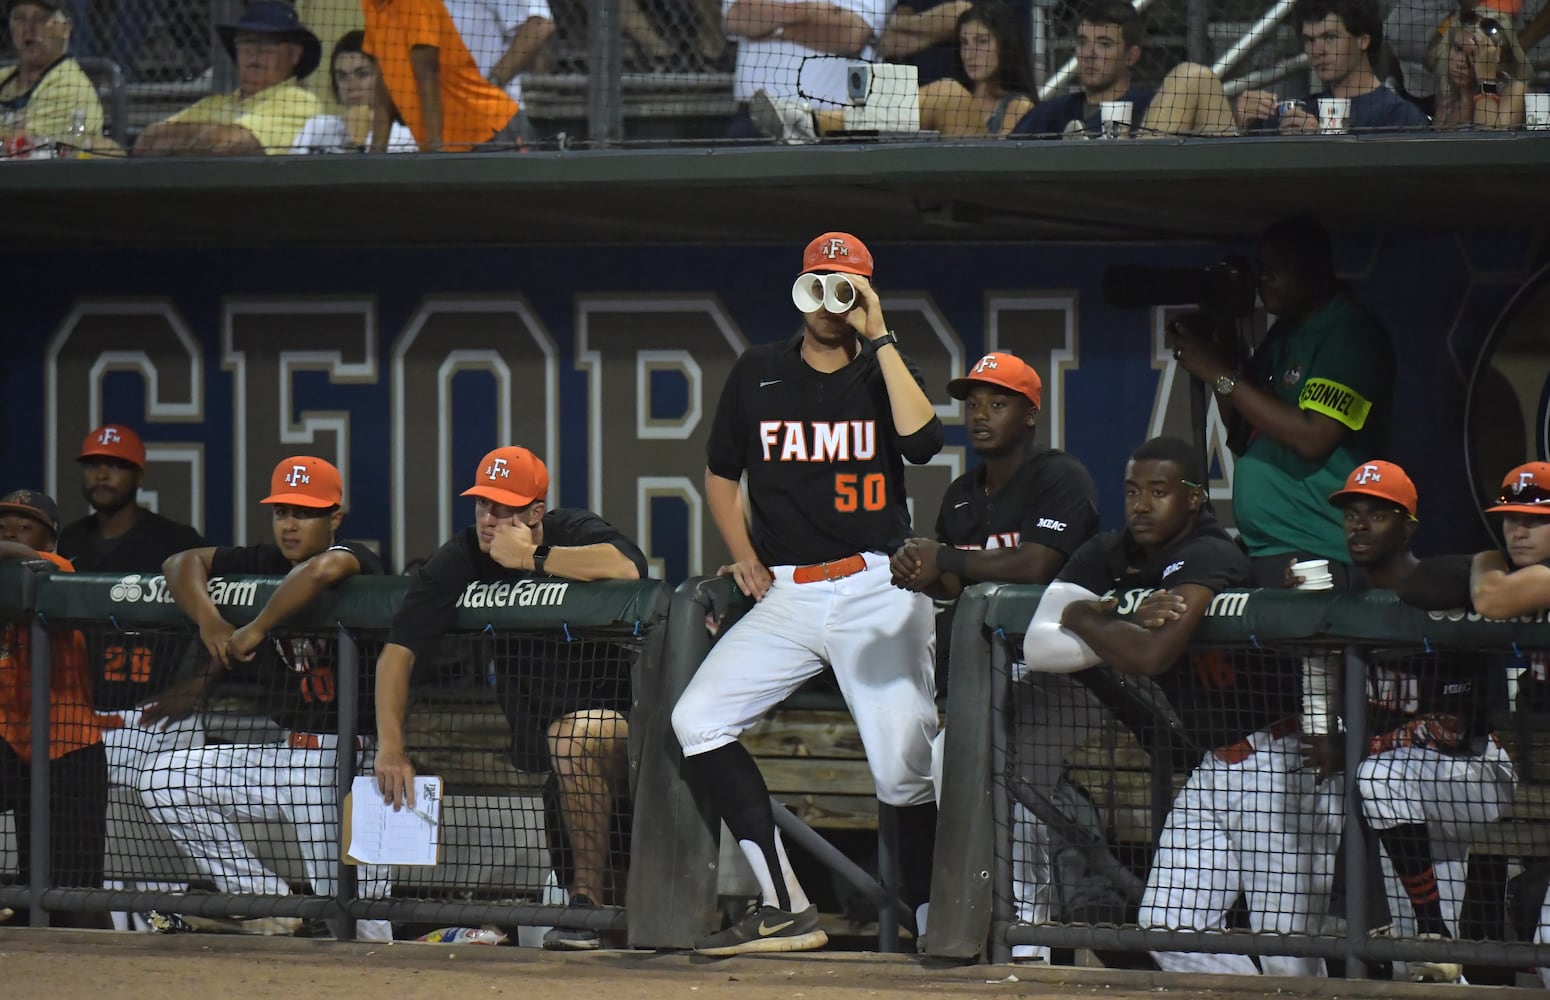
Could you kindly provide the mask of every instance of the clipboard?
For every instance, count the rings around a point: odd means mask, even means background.
[[[444,787],[439,777],[431,775],[416,775],[417,807],[413,810],[402,809],[396,813],[383,803],[372,776],[359,776],[343,800],[340,824],[340,855],[342,863],[353,866],[372,864],[415,866],[429,866],[441,863],[443,814],[441,810]],[[351,853],[354,842],[355,822],[354,814],[357,791],[362,794],[362,801],[370,812],[397,827],[392,833],[396,836],[412,836],[414,846],[422,856],[414,860],[389,859],[376,861],[364,860]],[[422,854],[427,848],[432,852],[428,857]],[[428,841],[419,839],[428,836]]]

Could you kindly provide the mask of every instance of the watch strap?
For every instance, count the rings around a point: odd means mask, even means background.
[[[546,544],[535,548],[533,555],[533,572],[536,574],[548,574],[544,566],[553,546]]]
[[[896,335],[893,331],[889,331],[884,334],[876,338],[871,341],[874,352],[881,350],[884,346],[893,345],[897,348],[897,339]]]

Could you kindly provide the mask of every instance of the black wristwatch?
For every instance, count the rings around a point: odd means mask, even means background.
[[[872,340],[871,342],[875,352],[890,344],[897,348],[897,337],[893,331],[889,331],[884,334]]]
[[[547,559],[553,547],[546,544],[535,548],[533,555],[533,572],[536,574],[546,574],[545,565]]]
[[[1481,94],[1493,96],[1499,96],[1499,83],[1495,80],[1484,80],[1479,82],[1478,87]]]

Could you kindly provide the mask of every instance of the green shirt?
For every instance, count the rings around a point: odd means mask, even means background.
[[[1287,335],[1275,328],[1250,363],[1248,378],[1283,401],[1328,416],[1348,428],[1340,443],[1324,459],[1309,461],[1258,432],[1233,468],[1233,507],[1236,524],[1251,557],[1307,552],[1339,562],[1349,562],[1340,511],[1328,502],[1328,496],[1341,488],[1349,472],[1361,463],[1382,457],[1386,446],[1394,377],[1393,354],[1386,331],[1372,314],[1342,292]]]

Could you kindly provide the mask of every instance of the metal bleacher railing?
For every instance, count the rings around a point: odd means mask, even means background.
[[[1309,909],[1324,916],[1301,934],[1257,933],[1232,920],[1218,933],[1141,928],[1136,923],[1141,884],[1176,792],[1202,755],[1176,752],[1177,720],[1169,720],[1167,704],[1136,703],[1126,719],[1097,731],[1063,762],[1065,794],[1041,798],[1019,779],[1017,741],[1041,738],[1017,727],[1023,638],[1043,588],[991,585],[973,588],[959,600],[953,634],[941,811],[959,820],[940,827],[926,952],[939,958],[1006,960],[1016,945],[1092,949],[1103,953],[1156,951],[1314,957],[1343,962],[1347,976],[1386,962],[1451,962],[1506,974],[1550,961],[1550,947],[1533,944],[1543,890],[1543,861],[1550,843],[1543,806],[1543,766],[1535,764],[1539,677],[1550,657],[1550,627],[1543,616],[1499,623],[1462,610],[1425,612],[1400,603],[1387,591],[1336,595],[1262,591],[1221,594],[1192,640],[1192,660],[1221,655],[1233,663],[1300,674],[1306,658],[1331,656],[1342,668],[1345,770],[1320,785],[1335,824],[1323,850],[1324,890],[1344,896],[1344,909],[1311,899]],[[1409,900],[1395,891],[1366,890],[1378,855],[1372,833],[1354,834],[1362,804],[1353,785],[1357,762],[1371,756],[1368,701],[1411,690],[1387,688],[1381,664],[1414,675],[1446,662],[1471,665],[1474,684],[1490,689],[1493,755],[1505,748],[1517,780],[1498,821],[1460,822],[1438,838],[1466,846],[1471,862],[1488,862],[1494,876],[1464,883],[1463,853],[1454,858],[1452,897],[1465,896],[1452,940],[1423,940],[1386,929]],[[1056,855],[1064,849],[1088,880],[1079,904],[1036,925],[1015,919],[1013,811],[1021,804],[1057,830]],[[1336,837],[1343,825],[1343,874],[1333,879]],[[1516,895],[1517,919],[1507,914],[1507,896]],[[1481,791],[1457,786],[1461,797]]]

